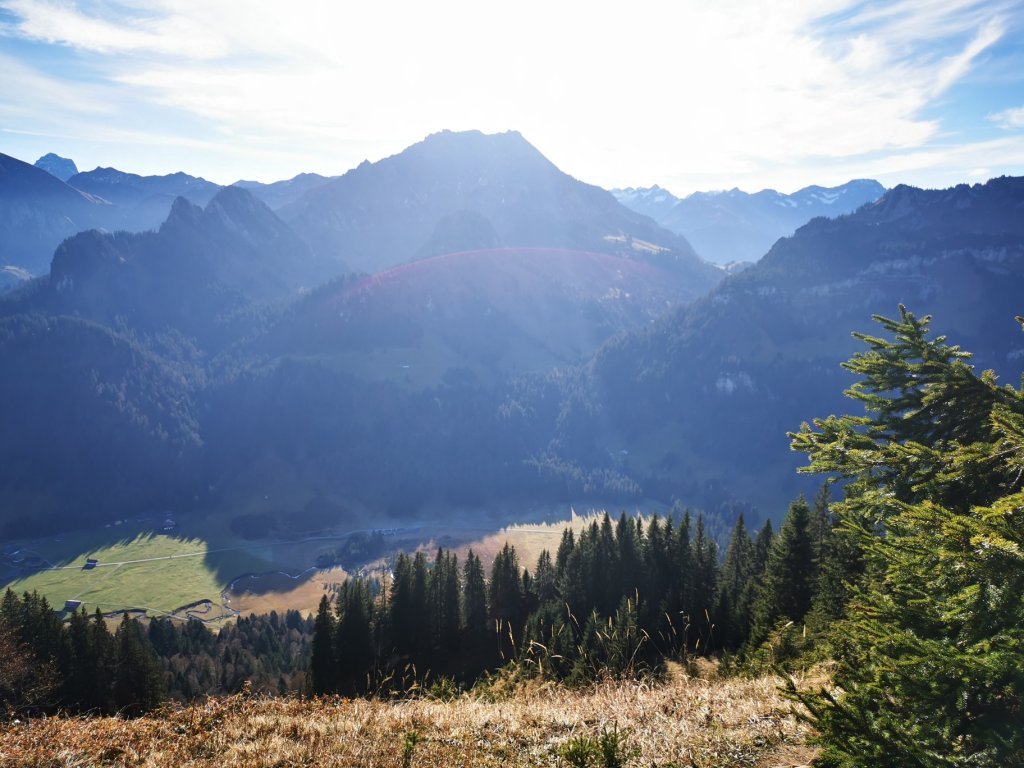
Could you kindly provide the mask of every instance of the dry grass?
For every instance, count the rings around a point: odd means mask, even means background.
[[[264,767],[305,766],[429,767],[496,766],[568,766],[558,749],[578,735],[593,736],[615,729],[625,737],[626,766],[706,768],[713,766],[791,767],[806,764],[814,754],[806,745],[808,730],[790,714],[790,705],[776,692],[777,679],[723,680],[689,678],[677,672],[664,684],[606,682],[582,691],[546,684],[505,691],[494,685],[484,694],[467,694],[450,702],[422,699],[396,701],[331,699],[323,700],[225,698],[136,720],[112,718],[53,718],[3,726],[0,735],[0,767],[81,768],[88,766]]]

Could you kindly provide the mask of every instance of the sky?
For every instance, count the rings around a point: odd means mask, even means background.
[[[309,171],[332,175],[393,154],[439,130],[519,131],[564,172],[607,188],[658,184],[681,196],[697,190],[774,188],[788,193],[810,184],[835,185],[857,177],[933,188],[1024,173],[1024,4],[1018,0],[767,0],[673,0],[666,2],[432,0],[428,2],[279,0],[0,0],[0,152],[31,162],[48,151],[72,158],[82,171],[107,165],[144,175],[182,171],[224,184],[243,178],[269,182]]]

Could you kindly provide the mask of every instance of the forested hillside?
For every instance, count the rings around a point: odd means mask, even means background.
[[[29,713],[61,708],[144,712],[169,693],[182,698],[252,686],[271,692],[391,696],[424,690],[445,699],[497,671],[514,686],[537,679],[582,686],[609,678],[659,681],[676,663],[692,664],[699,656],[719,658],[719,673],[772,670],[787,674],[827,660],[834,676],[819,690],[787,677],[789,694],[818,731],[824,749],[815,765],[1012,766],[1024,761],[1019,714],[1024,698],[1024,563],[1020,512],[1024,461],[1024,389],[999,384],[993,372],[976,372],[968,353],[931,332],[930,321],[901,308],[897,319],[876,318],[883,334],[855,334],[862,347],[844,366],[858,378],[846,394],[863,407],[863,414],[818,419],[790,434],[794,448],[811,459],[805,471],[842,483],[841,498],[831,503],[826,485],[811,504],[796,499],[776,535],[769,523],[753,538],[739,515],[722,558],[701,517],[602,518],[577,535],[567,529],[555,554],[544,551],[530,570],[506,544],[487,574],[472,551],[462,566],[451,552],[399,554],[383,576],[350,578],[322,599],[315,621],[294,614],[247,619],[215,638],[195,620],[183,627],[152,620],[146,631],[126,616],[112,637],[102,617],[74,613],[65,627],[41,598],[7,593],[0,608],[0,637],[8,657],[0,692],[10,711]]]

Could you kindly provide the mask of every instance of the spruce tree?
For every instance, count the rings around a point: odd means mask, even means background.
[[[517,628],[522,617],[522,605],[523,599],[521,574],[518,559],[514,547],[506,543],[496,556],[492,566],[489,588],[490,619],[497,625],[506,624]]]
[[[399,553],[393,569],[388,606],[388,633],[390,646],[397,655],[404,656],[415,652],[420,644],[418,629],[421,607],[417,600],[417,586],[413,563],[405,553]],[[419,632],[422,633],[422,625],[419,625]]]
[[[325,594],[320,601],[315,621],[310,660],[310,690],[313,695],[323,695],[336,692],[338,687],[337,672],[337,664],[335,652],[335,622],[330,602]]]
[[[164,693],[164,683],[159,665],[138,623],[125,613],[114,637],[116,651],[113,693],[115,707],[119,712],[129,715],[138,715],[151,710],[162,701]]]
[[[373,628],[374,610],[369,584],[363,579],[347,579],[343,584],[338,595],[336,612],[337,616],[334,641],[335,673],[335,684],[340,691],[347,694],[365,692],[367,685],[367,675],[374,661]]]
[[[478,556],[470,549],[467,554],[463,577],[462,624],[464,631],[471,646],[478,646],[487,635],[489,626],[485,579],[483,566]]]
[[[434,646],[446,654],[455,654],[458,650],[461,619],[460,608],[460,596],[461,588],[457,557],[439,548],[429,576],[428,590]]]
[[[868,347],[845,365],[862,378],[847,394],[865,405],[866,415],[822,419],[792,435],[794,448],[809,454],[809,470],[846,478],[845,497],[832,508],[863,553],[864,569],[838,632],[845,639],[834,679],[839,693],[796,694],[807,706],[826,748],[821,763],[836,766],[886,765],[896,768],[1024,766],[1024,527],[1020,515],[1024,504],[1024,392],[997,384],[993,373],[976,374],[967,361],[970,356],[929,333],[929,317],[917,318],[901,306],[898,319],[876,318],[890,338],[857,335]]]
[[[746,528],[744,516],[740,513],[732,530],[726,550],[721,572],[716,620],[719,626],[718,637],[720,643],[724,648],[734,651],[742,645],[749,635],[751,616],[750,592],[748,587],[753,577],[754,545]]]
[[[774,538],[759,591],[753,607],[753,626],[751,634],[751,643],[756,646],[766,639],[774,626],[780,622],[802,622],[811,605],[816,579],[816,568],[810,528],[811,516],[806,500],[802,496],[791,504],[778,535]]]
[[[540,554],[534,572],[534,586],[539,604],[543,605],[555,600],[557,592],[557,575],[549,551],[545,549]]]

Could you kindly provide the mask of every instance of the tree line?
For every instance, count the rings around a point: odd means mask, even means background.
[[[135,715],[150,710],[168,699],[187,701],[206,695],[233,694],[245,688],[270,694],[304,693],[308,688],[307,672],[314,622],[297,611],[239,618],[216,633],[196,618],[183,622],[158,617],[142,622],[124,614],[111,632],[112,621],[98,610],[90,616],[82,609],[64,619],[37,593],[16,594],[8,589],[0,603],[0,656],[6,661],[0,668],[0,712],[15,713],[64,712]]]
[[[531,571],[522,565],[515,548],[507,543],[495,556],[488,580],[481,560],[471,549],[462,565],[453,552],[399,554],[386,579],[350,578],[342,584],[334,600],[322,597],[315,622],[310,667],[310,692],[355,695],[420,684],[426,672],[464,683],[511,661],[529,674],[582,683],[607,674],[632,675],[657,670],[663,660],[724,652],[750,658],[778,627],[814,616],[834,616],[842,599],[831,586],[838,570],[825,562],[834,547],[835,526],[824,491],[809,505],[802,497],[793,503],[777,535],[769,522],[753,537],[739,515],[722,558],[715,540],[707,534],[703,517],[684,513],[680,519],[621,515],[615,522],[607,513],[577,532],[565,528],[557,552],[542,551]]]

